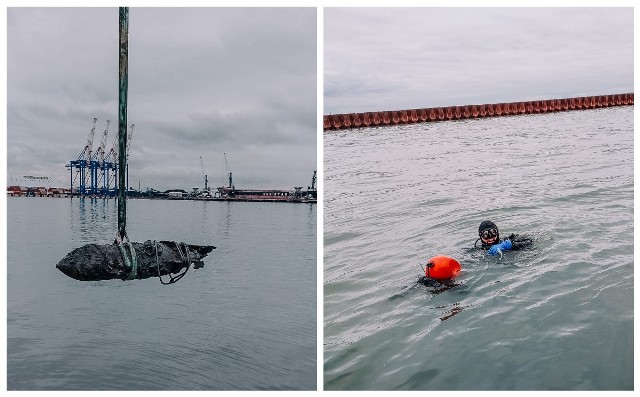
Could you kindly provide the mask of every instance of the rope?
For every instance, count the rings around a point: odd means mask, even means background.
[[[154,240],[155,251],[156,257],[156,265],[159,279],[162,285],[166,285],[173,284],[180,280],[186,274],[189,269],[191,264],[190,258],[190,254],[187,243],[182,243],[174,242],[179,253],[181,257],[182,262],[185,266],[185,270],[181,273],[174,277],[171,273],[169,273],[170,281],[166,282],[162,279],[158,259],[157,241]],[[184,245],[185,254],[183,254],[180,244]]]
[[[123,240],[118,233],[116,238],[116,242],[118,245],[124,261],[126,267],[131,269],[130,273],[123,280],[132,280],[137,278],[137,255],[133,245],[129,240],[125,232],[124,238]],[[129,255],[127,255],[125,244],[127,244],[129,248]]]

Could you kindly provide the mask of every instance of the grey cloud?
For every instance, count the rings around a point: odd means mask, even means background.
[[[551,97],[633,91],[633,8],[432,8],[325,8],[325,33],[325,113],[336,113],[453,105],[460,104],[523,100],[534,97]]]
[[[223,152],[229,152],[248,182],[259,182],[264,186],[281,183],[285,188],[306,181],[316,167],[316,10],[310,8],[131,8],[129,36],[129,123],[136,124],[130,154],[130,174],[146,186],[164,189],[172,187],[187,188],[200,179],[200,155],[209,163],[222,163]],[[8,176],[31,174],[46,175],[69,182],[64,164],[78,156],[86,142],[93,116],[99,118],[93,143],[96,147],[106,119],[112,120],[107,145],[109,149],[117,129],[118,73],[118,8],[9,8],[8,13],[8,149]],[[265,153],[300,156],[294,165],[276,160]],[[224,177],[223,167],[212,167],[212,171]]]

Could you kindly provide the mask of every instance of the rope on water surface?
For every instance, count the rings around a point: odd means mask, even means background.
[[[182,261],[185,266],[185,270],[181,273],[174,277],[171,273],[169,273],[170,281],[166,282],[162,279],[158,258],[158,250],[157,241],[154,240],[155,252],[156,260],[156,264],[158,275],[160,281],[162,285],[167,285],[175,283],[181,279],[186,274],[189,269],[191,264],[190,258],[190,254],[187,243],[182,243],[174,242],[179,253],[181,257]],[[179,245],[182,244],[185,250],[185,255]]]

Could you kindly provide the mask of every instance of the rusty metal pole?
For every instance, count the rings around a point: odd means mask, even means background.
[[[119,179],[118,196],[118,236],[124,240],[126,236],[126,200],[127,138],[127,105],[128,81],[128,7],[120,7],[119,10],[119,120],[118,128],[119,136],[119,171],[118,175]]]

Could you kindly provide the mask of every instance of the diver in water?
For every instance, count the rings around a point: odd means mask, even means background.
[[[499,231],[497,227],[492,221],[486,220],[481,223],[478,230],[479,236],[474,245],[474,248],[486,250],[489,255],[495,256],[502,252],[512,250],[517,250],[531,245],[533,241],[531,238],[521,236],[517,234],[511,234],[508,238],[501,240],[499,235]]]
[[[505,251],[514,250],[518,250],[532,245],[533,239],[529,237],[516,234],[511,234],[507,239],[500,239],[498,227],[492,221],[486,220],[481,223],[478,230],[479,236],[474,245],[475,249],[487,250],[488,255],[496,256]],[[433,292],[438,293],[459,285],[452,280],[460,269],[460,264],[452,258],[439,256],[432,258],[426,265],[426,269],[423,269],[427,274],[419,278],[417,282],[426,286],[439,288]],[[430,262],[439,258],[445,258],[445,264],[450,260],[457,264],[457,268],[454,275],[450,278],[437,278],[429,275],[429,269],[437,264]],[[473,250],[470,247],[469,251]]]

